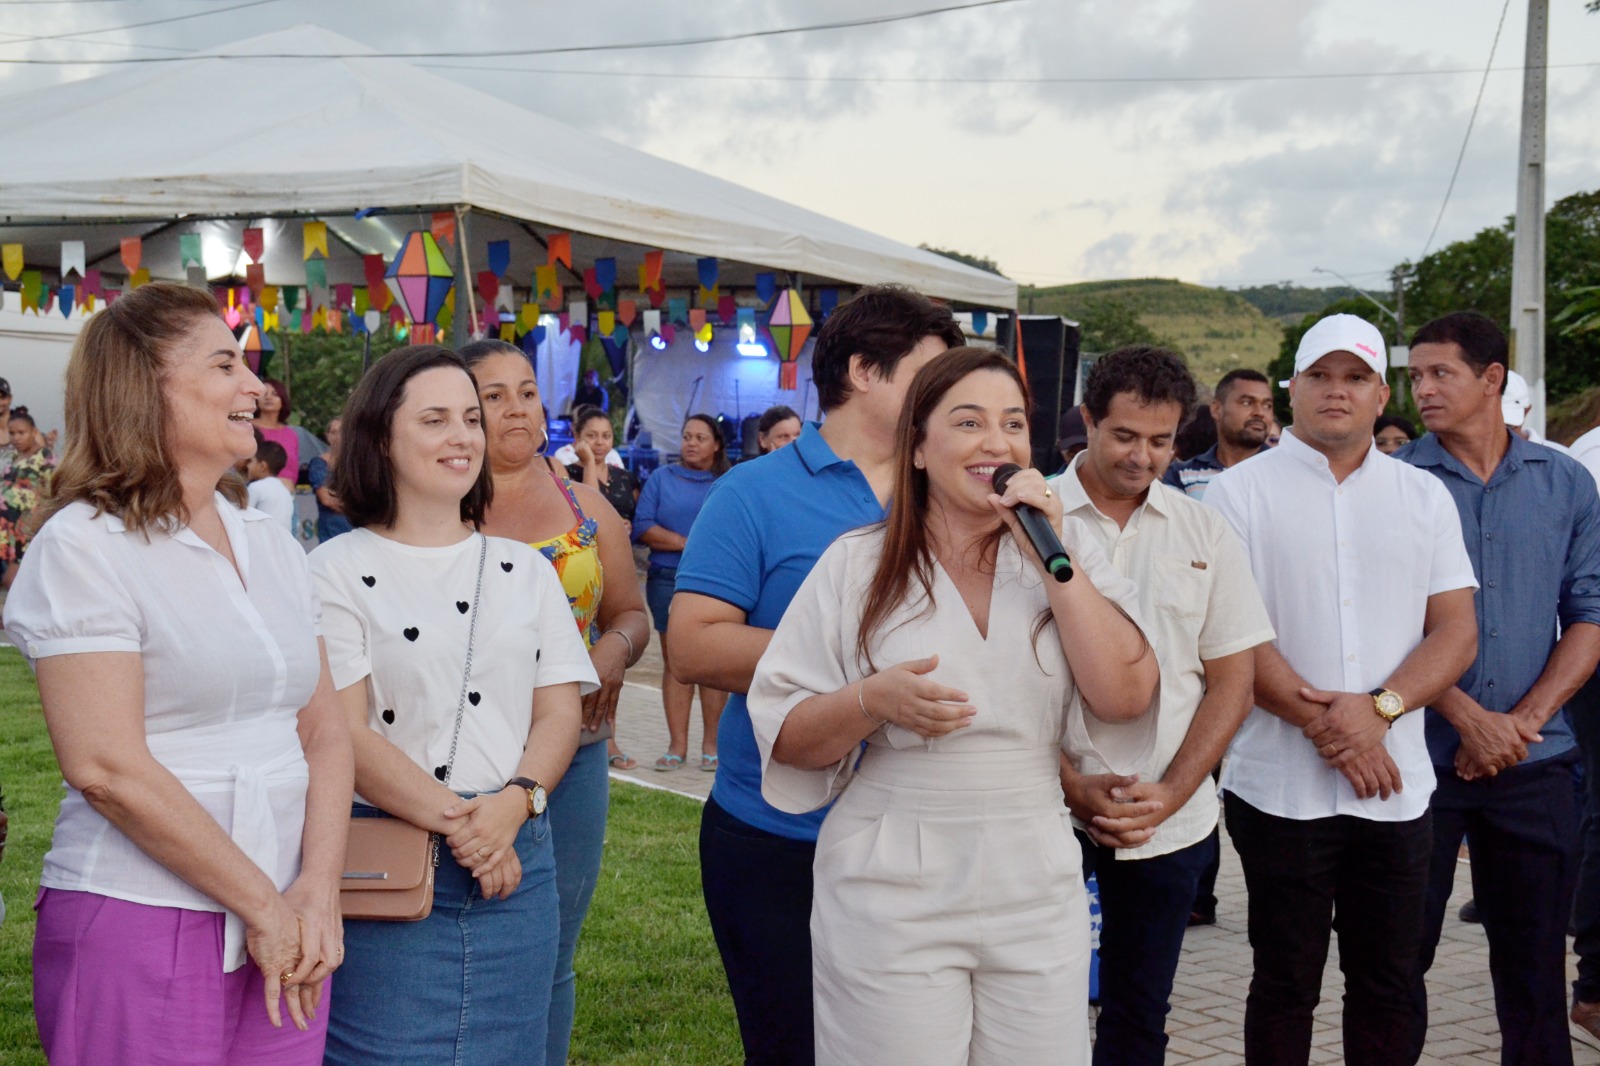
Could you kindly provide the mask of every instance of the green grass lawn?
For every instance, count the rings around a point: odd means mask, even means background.
[[[578,1009],[571,1061],[591,1066],[602,1064],[727,1064],[741,1059],[735,1016],[702,904],[696,845],[700,806],[691,799],[614,782],[603,869],[577,956]],[[31,906],[59,800],[60,781],[30,673],[15,649],[0,649],[0,782],[11,818],[10,838],[0,870],[0,884],[9,912],[0,927],[0,1066],[43,1065],[33,1024],[30,961],[33,921]]]

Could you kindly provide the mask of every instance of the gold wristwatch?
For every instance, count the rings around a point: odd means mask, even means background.
[[[513,778],[506,783],[506,787],[519,786],[527,790],[527,816],[530,820],[544,813],[547,806],[547,794],[545,788],[537,782],[521,776]]]
[[[1373,697],[1375,713],[1391,725],[1400,717],[1405,714],[1407,709],[1402,698],[1397,693],[1381,687],[1373,690],[1369,693]]]

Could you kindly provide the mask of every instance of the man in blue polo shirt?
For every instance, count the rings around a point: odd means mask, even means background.
[[[1455,501],[1478,585],[1478,656],[1456,685],[1430,705],[1425,720],[1427,745],[1438,783],[1433,798],[1433,848],[1420,963],[1413,989],[1416,1011],[1412,1062],[1422,1053],[1427,1027],[1425,976],[1437,947],[1463,835],[1470,838],[1474,898],[1487,935],[1504,1063],[1571,1064],[1565,989],[1566,931],[1577,867],[1577,813],[1571,773],[1579,755],[1563,705],[1593,672],[1600,655],[1600,502],[1592,478],[1582,464],[1506,430],[1500,400],[1508,370],[1506,337],[1490,319],[1475,313],[1454,313],[1427,323],[1411,339],[1409,377],[1427,435],[1394,456],[1438,476]]]
[[[894,473],[895,429],[906,389],[919,368],[965,339],[948,310],[907,289],[881,286],[865,288],[829,316],[815,340],[812,372],[825,422],[807,424],[795,444],[738,466],[718,480],[693,526],[680,564],[667,635],[678,678],[731,692],[718,729],[719,768],[702,820],[699,848],[706,905],[737,1012],[747,1064],[808,1064],[813,1061],[812,962],[809,928],[815,843],[825,810],[797,816],[778,811],[761,799],[761,765],[744,699],[755,668],[791,599],[824,550],[842,532],[883,520]]]
[[[1263,373],[1249,368],[1240,368],[1229,372],[1218,382],[1209,408],[1217,429],[1217,444],[1190,459],[1171,462],[1162,478],[1163,483],[1184,492],[1193,499],[1201,500],[1210,481],[1224,470],[1265,450],[1273,415],[1271,385]]]

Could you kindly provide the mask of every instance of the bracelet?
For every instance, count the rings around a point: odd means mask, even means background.
[[[876,726],[883,726],[885,722],[872,716],[865,706],[864,701],[864,689],[865,677],[858,682],[858,706],[861,712],[866,718]]]
[[[633,665],[636,659],[636,650],[633,642],[626,632],[618,628],[612,628],[605,631],[601,634],[601,638],[609,634],[615,634],[621,637],[626,643],[628,647],[628,655],[625,665],[629,666]]]

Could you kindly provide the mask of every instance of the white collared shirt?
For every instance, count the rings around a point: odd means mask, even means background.
[[[1437,477],[1369,448],[1361,466],[1337,483],[1324,456],[1286,431],[1279,447],[1212,480],[1206,498],[1239,533],[1277,635],[1277,646],[1292,668],[1313,686],[1324,690],[1365,693],[1381,686],[1421,641],[1428,597],[1452,590],[1477,587],[1454,502]],[[1359,799],[1343,774],[1326,766],[1299,728],[1256,706],[1236,736],[1223,772],[1222,787],[1256,808],[1276,816],[1304,820],[1346,814],[1377,821],[1409,821],[1424,814],[1436,781],[1424,739],[1424,715],[1415,707],[1392,726],[1383,742],[1402,776],[1403,791],[1389,799]]]
[[[308,771],[296,730],[298,711],[310,700],[320,674],[319,615],[304,552],[286,531],[260,511],[240,511],[218,494],[217,504],[239,571],[187,527],[145,535],[126,529],[121,519],[76,501],[49,518],[32,543],[4,609],[5,628],[30,661],[62,654],[133,652],[142,658],[145,740],[152,755],[177,778],[281,891],[299,874]],[[154,906],[216,912],[224,907],[151,858],[68,785],[40,879],[44,887],[88,892]],[[225,928],[224,967],[233,971],[245,962],[242,923],[230,913]],[[92,707],[69,712],[93,715]]]
[[[292,492],[279,477],[269,475],[250,483],[248,487],[248,506],[266,514],[292,533],[295,525],[295,502]]]
[[[1116,570],[1132,580],[1138,588],[1139,610],[1158,656],[1162,681],[1158,737],[1153,756],[1139,772],[1142,781],[1160,781],[1184,742],[1205,689],[1204,661],[1236,654],[1273,639],[1273,630],[1239,541],[1225,519],[1213,509],[1160,482],[1152,482],[1146,499],[1121,528],[1092,503],[1078,478],[1081,454],[1068,469],[1048,482],[1061,497],[1066,514],[1081,520],[1096,536]],[[1116,859],[1154,858],[1199,843],[1214,829],[1218,815],[1216,790],[1208,779],[1158,827],[1152,840],[1138,848],[1114,850]],[[1108,773],[1109,768],[1084,759],[1083,773]]]

